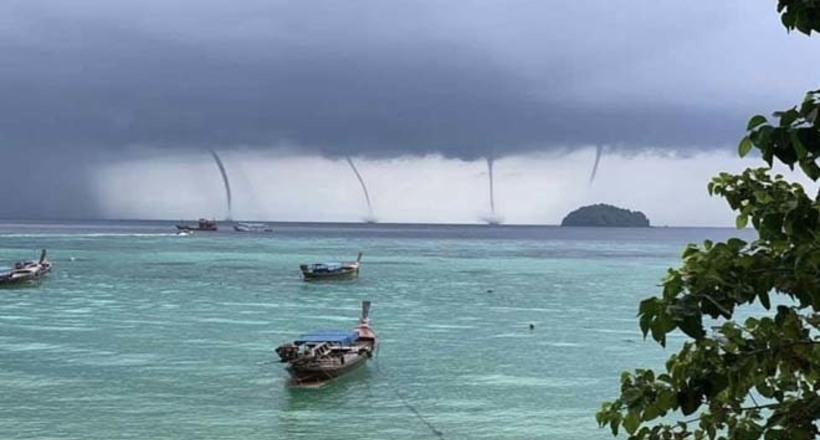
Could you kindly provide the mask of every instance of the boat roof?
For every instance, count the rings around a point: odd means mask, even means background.
[[[342,267],[344,263],[336,261],[337,262],[328,262],[311,264],[310,266],[314,268],[326,268],[330,270],[338,269]]]
[[[358,331],[320,331],[307,334],[302,336],[294,342],[297,345],[308,343],[335,342],[344,345],[350,345],[354,343],[359,336]]]

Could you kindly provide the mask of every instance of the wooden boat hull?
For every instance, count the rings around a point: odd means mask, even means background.
[[[335,262],[331,263],[301,264],[300,267],[304,281],[341,280],[346,280],[358,278],[361,266],[362,253],[360,251],[357,260],[350,262]]]
[[[45,258],[45,249],[39,262],[29,261],[20,261],[15,264],[15,269],[8,273],[0,275],[0,287],[17,287],[29,285],[37,285],[52,269],[52,263]]]
[[[359,269],[358,267],[353,269],[334,272],[322,273],[302,271],[304,281],[321,281],[326,280],[330,281],[335,280],[349,280],[357,278],[359,275]]]
[[[291,374],[292,378],[295,382],[309,382],[328,381],[349,373],[365,365],[369,356],[364,354],[354,356],[352,359],[348,358],[345,363],[337,366],[329,367],[312,367],[308,366],[304,367],[296,366],[292,365],[287,367],[287,371]]]
[[[205,231],[214,232],[218,230],[217,226],[204,228],[203,227],[184,225],[176,225],[176,228],[181,231]]]
[[[37,285],[44,277],[40,275],[41,276],[21,277],[12,278],[6,277],[0,277],[0,288],[12,287],[33,286]]]
[[[209,231],[213,232],[218,230],[218,226],[216,220],[211,220],[200,218],[195,225],[187,224],[177,224],[176,228],[181,231]]]
[[[46,269],[42,269],[35,272],[31,272],[30,274],[14,274],[14,273],[2,275],[0,277],[0,287],[15,287],[29,285],[37,285],[51,270],[50,266]]]

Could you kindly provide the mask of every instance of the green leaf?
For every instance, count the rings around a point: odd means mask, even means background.
[[[762,292],[759,294],[759,298],[761,303],[765,309],[769,310],[771,306],[769,296],[767,292]]]
[[[621,416],[620,413],[615,413],[611,419],[609,424],[612,432],[613,436],[617,436],[621,420]]]
[[[639,314],[644,315],[642,314],[647,314],[651,313],[654,314],[657,308],[658,303],[658,299],[654,297],[651,297],[640,302],[639,307]]]
[[[754,115],[749,121],[747,126],[747,130],[752,130],[757,127],[767,122],[767,120],[764,116],[760,115]]]
[[[807,152],[805,147],[801,141],[796,131],[792,131],[789,136],[794,150],[798,159],[802,161],[807,156]]]
[[[641,402],[643,398],[642,390],[637,388],[630,388],[623,392],[621,398],[624,403],[629,407],[635,407],[640,406]]]
[[[734,251],[738,251],[744,247],[747,243],[743,240],[736,238],[730,238],[727,242],[727,246]]]
[[[792,29],[794,20],[791,14],[787,11],[781,15],[781,22],[783,26],[790,30]]]
[[[702,326],[702,322],[700,316],[685,316],[678,324],[681,330],[687,335],[697,340],[701,339],[705,336],[705,332]]]
[[[682,254],[682,259],[686,259],[693,255],[698,253],[699,251],[697,245],[691,243],[687,245]]]
[[[660,392],[656,402],[657,406],[664,412],[665,412],[676,407],[677,402],[676,397],[673,391],[667,389]],[[670,380],[671,383],[671,377]]]
[[[748,215],[744,214],[741,214],[737,216],[736,221],[736,228],[739,229],[743,229],[747,226],[748,220]]]
[[[660,313],[651,323],[650,329],[653,339],[665,348],[666,338],[666,334],[675,328],[675,323],[667,313]]]
[[[780,127],[790,127],[799,116],[799,113],[797,112],[796,107],[782,113],[780,116]]]
[[[772,201],[772,198],[770,194],[766,191],[762,190],[757,190],[759,191],[754,191],[754,195],[757,200],[757,202],[762,203],[767,203]]]
[[[648,421],[652,420],[656,418],[660,415],[660,410],[657,404],[649,404],[644,411],[641,418],[644,421]]]
[[[738,148],[738,152],[740,157],[745,157],[751,150],[753,146],[753,144],[751,140],[748,136],[745,136],[741,141]]]
[[[652,315],[645,314],[640,317],[639,324],[644,340],[646,338],[651,326],[652,319]]]
[[[799,164],[801,169],[803,170],[806,175],[814,181],[817,181],[820,177],[820,168],[815,161],[801,161]]]
[[[683,388],[678,394],[678,402],[680,406],[681,410],[684,415],[689,415],[695,412],[701,403],[701,397],[700,393],[690,388]]]
[[[640,423],[640,417],[638,413],[634,411],[630,411],[626,416],[623,421],[623,425],[628,434],[632,434],[636,431]]]

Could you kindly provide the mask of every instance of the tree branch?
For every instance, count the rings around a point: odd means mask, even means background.
[[[734,412],[740,412],[753,410],[760,409],[770,409],[779,407],[783,405],[783,403],[772,403],[774,404],[758,405],[747,407],[743,407]],[[696,418],[682,421],[682,423],[687,424],[687,425],[694,422],[698,421],[703,418],[701,416]]]
[[[732,316],[732,313],[726,309],[710,296],[706,294],[701,295],[708,300],[727,316],[730,317]]]

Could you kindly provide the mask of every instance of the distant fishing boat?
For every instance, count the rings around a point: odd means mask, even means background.
[[[233,227],[235,231],[240,232],[273,232],[272,228],[266,224],[262,223],[257,223],[237,222]]]
[[[329,381],[363,366],[373,355],[378,345],[378,338],[370,324],[369,314],[371,305],[370,301],[363,301],[359,324],[350,331],[322,331],[306,334],[292,342],[279,346],[275,350],[282,363],[287,363],[286,369],[291,376],[291,385],[298,386],[320,386]]]
[[[52,270],[52,263],[46,259],[46,250],[43,248],[39,261],[26,260],[15,262],[14,269],[9,272],[0,275],[0,286],[10,286],[28,284],[33,284],[39,281]]]
[[[300,265],[301,272],[305,281],[332,280],[337,280],[352,279],[358,277],[359,273],[363,254],[359,252],[357,259],[351,262],[332,262],[309,264],[304,264]]]
[[[197,225],[179,224],[175,225],[177,229],[183,231],[217,231],[218,229],[217,223],[215,220],[211,220],[200,218],[198,221]]]

